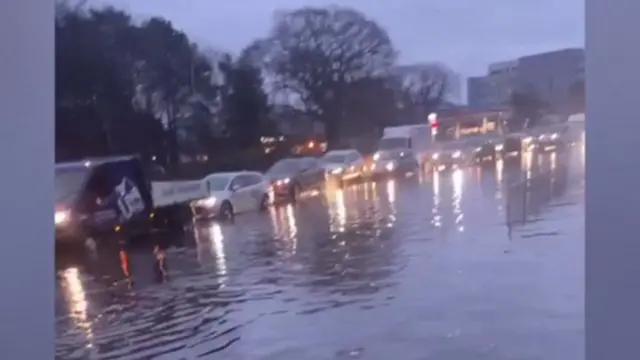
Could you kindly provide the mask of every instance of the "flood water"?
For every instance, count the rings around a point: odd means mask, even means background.
[[[410,177],[353,185],[343,190],[329,189],[296,205],[274,207],[267,213],[241,215],[232,224],[210,223],[198,224],[183,238],[157,238],[126,246],[101,246],[96,253],[67,251],[57,254],[58,290],[56,299],[57,359],[385,359],[518,359],[571,360],[584,359],[584,200],[584,163],[575,152],[536,155],[516,161],[435,174],[416,174]]]

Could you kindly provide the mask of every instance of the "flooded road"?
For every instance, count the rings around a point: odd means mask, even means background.
[[[583,359],[584,162],[578,153],[536,155],[490,167],[468,169],[353,185],[343,190],[332,189],[298,204],[273,208],[268,213],[239,216],[233,224],[198,224],[186,238],[141,242],[124,249],[106,246],[95,253],[58,253],[57,336],[57,358],[62,359],[391,359],[525,359],[564,360]]]

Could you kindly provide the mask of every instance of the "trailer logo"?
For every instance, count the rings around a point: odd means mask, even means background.
[[[125,177],[122,179],[121,183],[114,188],[114,191],[117,196],[117,205],[123,217],[128,220],[137,214],[142,212],[144,209],[144,202],[139,190],[132,181]]]

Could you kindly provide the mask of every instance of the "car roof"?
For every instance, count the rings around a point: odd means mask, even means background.
[[[128,156],[114,156],[106,157],[86,158],[86,159],[67,162],[63,162],[55,164],[55,169],[67,169],[84,167],[87,168],[106,163],[121,161],[126,161],[138,158],[135,156],[130,155]]]
[[[240,175],[256,175],[263,176],[263,174],[259,172],[251,171],[236,171],[234,172],[218,172],[212,173],[206,176],[206,178],[213,177],[234,177]]]
[[[331,150],[325,153],[324,156],[329,155],[345,155],[353,153],[359,153],[357,150],[353,149],[344,149],[340,150]]]

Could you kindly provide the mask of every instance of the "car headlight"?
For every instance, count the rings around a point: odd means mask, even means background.
[[[455,151],[452,155],[453,158],[457,158],[461,157],[461,152],[459,151]]]
[[[276,185],[279,186],[285,185],[289,183],[290,182],[290,178],[283,178],[285,179],[281,179],[277,181],[276,180]]]
[[[214,197],[208,197],[210,198],[201,199],[196,202],[197,205],[205,207],[213,207],[217,203],[217,199]]]
[[[395,164],[394,162],[390,162],[386,164],[385,168],[389,171],[393,171],[395,168]]]
[[[440,155],[439,153],[436,153],[432,155],[432,159],[436,160],[438,159]]]
[[[556,133],[555,133],[551,135],[551,139],[554,140],[558,138],[560,136]]]
[[[55,211],[55,215],[54,220],[56,226],[58,225],[62,225],[66,223],[70,220],[70,212],[66,210],[58,210],[60,211]]]
[[[542,134],[544,135],[540,135],[538,138],[538,140],[541,140],[542,141],[546,139],[546,134]]]
[[[380,154],[381,153],[377,152],[373,155],[373,160],[375,161],[379,160],[380,156]]]
[[[478,147],[474,149],[474,153],[475,151],[476,153],[482,151],[482,147]]]
[[[498,144],[495,146],[495,150],[498,151],[502,151],[504,147],[503,144]]]
[[[343,169],[341,168],[335,168],[330,171],[331,174],[341,174],[343,171]]]

